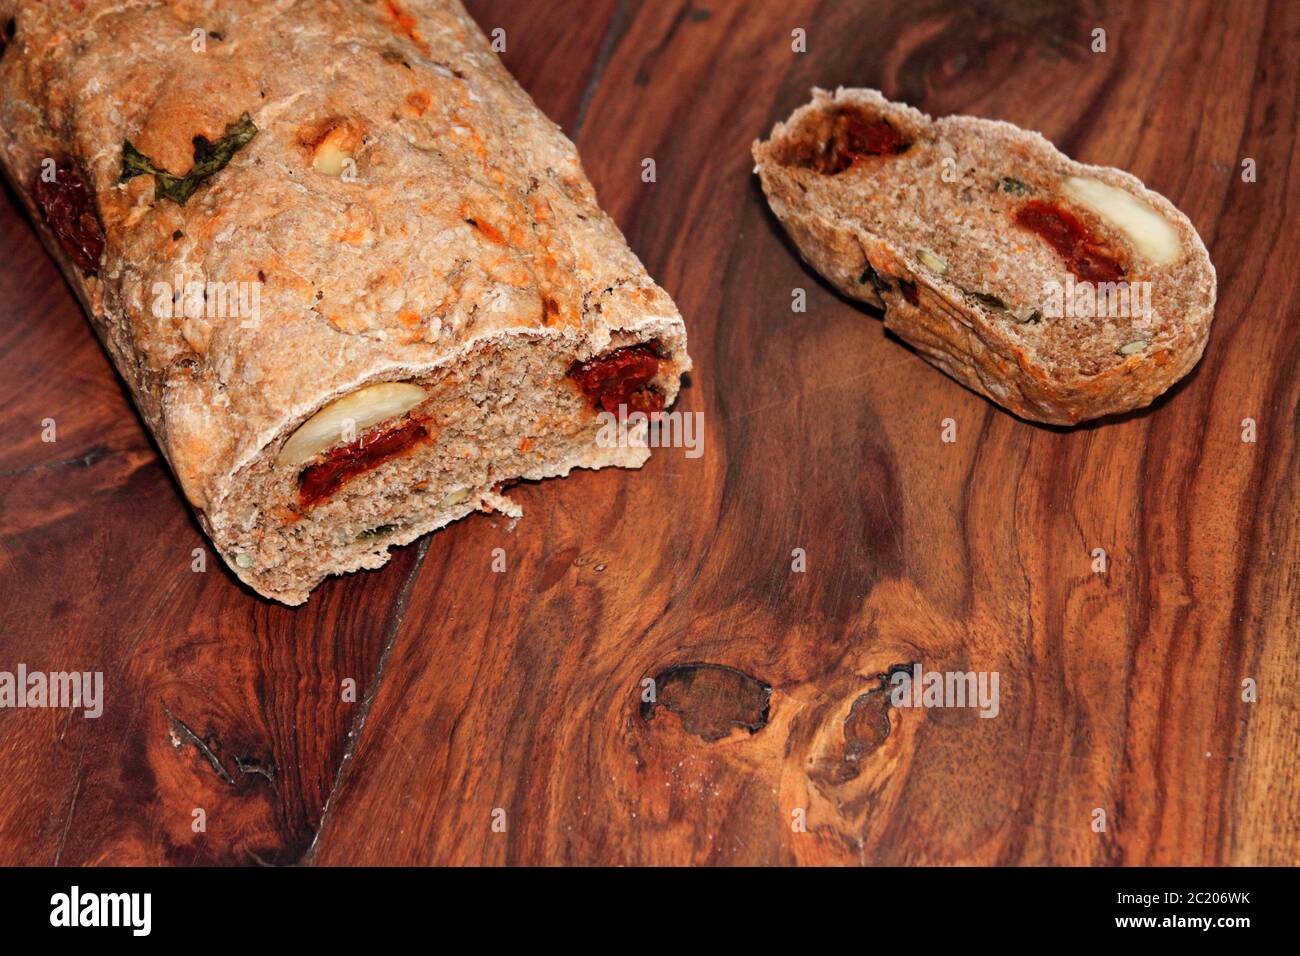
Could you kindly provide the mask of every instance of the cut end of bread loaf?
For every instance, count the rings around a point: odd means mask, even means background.
[[[596,356],[580,338],[561,334],[511,335],[481,339],[454,361],[393,380],[363,383],[303,415],[273,439],[237,473],[229,494],[199,516],[234,573],[257,592],[289,605],[300,605],[326,576],[383,566],[391,549],[476,511],[498,511],[515,518],[523,512],[502,493],[513,482],[567,475],[573,468],[640,467],[651,454],[637,436],[635,420],[626,441],[609,442],[603,412],[652,415],[672,404],[689,364],[680,322],[675,318],[616,333]]]
[[[1064,425],[1146,406],[1196,365],[1208,339],[1217,288],[1214,269],[1196,229],[1170,202],[1121,170],[1076,164],[1040,135],[997,121],[957,116],[935,120],[874,90],[842,89],[833,94],[821,90],[753,149],[757,170],[770,205],[809,264],[845,295],[884,309],[886,326],[955,379],[1026,419]]]

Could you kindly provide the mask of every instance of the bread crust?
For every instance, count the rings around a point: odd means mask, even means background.
[[[1206,347],[1213,315],[1217,279],[1205,247],[1191,222],[1167,200],[1124,171],[1073,162],[1039,134],[1003,122],[958,116],[936,120],[908,106],[891,102],[877,91],[861,89],[814,90],[812,101],[775,126],[769,138],[752,145],[757,172],[770,205],[810,266],[848,297],[885,309],[885,326],[917,349],[926,359],[963,384],[1026,419],[1063,426],[1144,407],[1191,370]],[[868,228],[855,211],[871,201],[871,169],[831,176],[787,161],[790,138],[819,116],[846,103],[884,117],[926,149],[944,149],[975,163],[1009,162],[1054,177],[1085,176],[1126,191],[1157,211],[1177,232],[1183,253],[1176,270],[1178,289],[1172,289],[1174,270],[1148,270],[1169,294],[1158,298],[1164,312],[1155,316],[1150,349],[1140,355],[1117,355],[1103,367],[1081,368],[1042,348],[1030,331],[981,306],[951,277],[926,266],[917,250],[883,228]],[[882,289],[864,280],[867,270],[915,285],[915,302],[909,301],[897,281]],[[963,210],[939,204],[940,210],[959,222]],[[1018,263],[995,258],[994,264],[1013,271]]]
[[[68,277],[186,495],[207,529],[243,473],[331,400],[370,383],[426,377],[488,346],[522,336],[585,359],[623,341],[656,341],[670,361],[661,387],[670,403],[690,362],[682,320],[669,295],[651,280],[612,220],[600,208],[573,145],[515,82],[458,0],[255,2],[251,0],[0,0],[0,22],[15,19],[15,35],[0,59],[0,163]],[[32,198],[32,185],[47,158],[73,161],[92,187],[106,245],[95,276],[78,269],[48,230]],[[154,175],[122,180],[125,140],[170,174],[182,175],[200,156],[196,135],[213,142],[243,113],[256,125],[257,135],[183,205],[160,195]],[[197,283],[256,288],[257,315],[160,315],[155,296]],[[315,168],[323,140],[344,141],[353,176],[328,175]],[[591,456],[553,468],[641,463],[622,453]],[[257,588],[252,575],[232,564],[234,572]]]

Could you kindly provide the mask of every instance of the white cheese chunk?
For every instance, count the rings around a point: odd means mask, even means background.
[[[1130,241],[1140,255],[1157,265],[1167,265],[1177,261],[1182,251],[1178,233],[1172,225],[1148,205],[1123,189],[1087,177],[1072,177],[1063,184],[1065,193],[1122,232]]]
[[[305,422],[286,442],[277,456],[277,467],[299,467],[323,451],[342,442],[354,440],[370,427],[402,414],[419,404],[426,396],[424,389],[409,383],[377,383],[357,390],[330,403]]]

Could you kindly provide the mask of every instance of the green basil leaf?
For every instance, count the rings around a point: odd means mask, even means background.
[[[247,112],[236,121],[227,126],[223,136],[213,143],[202,137],[194,137],[195,164],[185,176],[176,176],[159,167],[128,140],[123,144],[123,167],[118,182],[125,182],[139,175],[152,175],[155,179],[155,188],[158,195],[184,206],[202,183],[225,167],[237,152],[255,137],[258,130]]]
[[[859,279],[859,284],[865,284],[870,283],[877,293],[882,296],[884,292],[890,289],[890,283],[880,276],[868,261],[862,274]]]

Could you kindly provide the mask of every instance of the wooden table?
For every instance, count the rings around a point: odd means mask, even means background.
[[[576,139],[603,203],[687,318],[696,370],[679,407],[705,413],[704,457],[663,449],[643,471],[586,473],[517,490],[527,515],[516,525],[477,515],[399,552],[384,570],[329,581],[298,611],[257,600],[213,556],[73,298],[9,198],[0,212],[0,668],[103,671],[106,705],[98,720],[65,710],[0,710],[0,863],[317,863],[1294,864],[1300,861],[1300,634],[1297,261],[1300,176],[1295,2],[1043,3],[588,0],[557,3],[481,0],[469,4],[483,27],[506,29],[506,62],[542,107]],[[1207,242],[1220,277],[1217,319],[1204,361],[1148,411],[1074,429],[1042,428],[1014,418],[947,379],[883,331],[879,317],[836,296],[798,261],[760,198],[747,148],[818,86],[874,85],[935,115],[965,111],[1038,129],[1079,160],[1127,167],[1186,211]],[[1000,713],[892,707],[886,675],[905,665],[1000,674]],[[492,549],[506,549],[507,573],[491,573]],[[793,29],[806,30],[807,53],[791,52]],[[655,159],[657,182],[642,182],[642,159]],[[1243,159],[1254,159],[1258,181],[1242,182]],[[956,442],[941,441],[943,419],[956,422]],[[1101,26],[1108,52],[1089,49]]]

